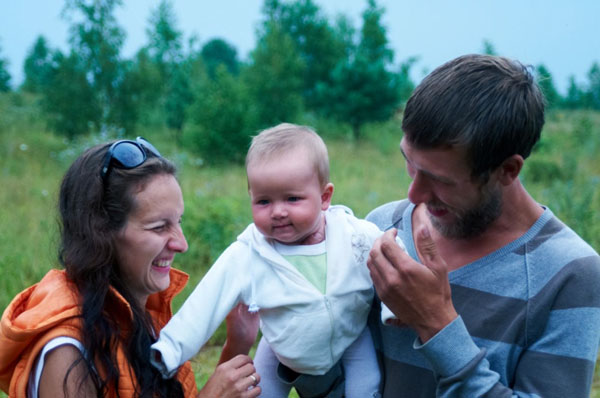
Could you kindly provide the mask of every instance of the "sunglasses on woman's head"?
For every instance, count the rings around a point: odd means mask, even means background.
[[[101,175],[103,182],[113,166],[114,167],[125,169],[130,169],[138,167],[146,161],[147,157],[147,152],[157,157],[161,157],[159,151],[149,142],[142,137],[137,137],[135,141],[129,140],[120,140],[113,143],[107,152],[101,170]]]

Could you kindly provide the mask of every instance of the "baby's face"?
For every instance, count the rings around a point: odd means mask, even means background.
[[[309,156],[302,150],[297,150],[279,157],[264,161],[260,160],[250,163],[247,168],[247,172],[253,219],[256,226],[263,235],[284,244],[301,244],[313,235],[322,232],[324,237],[324,223],[321,212],[329,207],[333,189],[331,183],[322,188]]]

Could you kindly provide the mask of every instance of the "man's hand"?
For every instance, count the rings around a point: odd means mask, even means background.
[[[429,227],[425,225],[418,227],[415,241],[418,253],[424,264],[417,263],[395,243],[396,229],[388,231],[374,243],[367,264],[377,292],[382,301],[388,306],[398,319],[397,323],[402,323],[414,328],[423,343],[427,341],[458,316],[453,306],[446,264],[439,255],[429,232]]]

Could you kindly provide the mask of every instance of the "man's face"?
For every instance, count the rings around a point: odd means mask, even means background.
[[[502,210],[502,196],[500,188],[493,174],[485,184],[472,179],[465,150],[458,147],[440,148],[421,150],[411,146],[409,141],[403,138],[401,144],[401,149],[405,158],[408,173],[413,180],[409,188],[408,195],[409,200],[416,204],[424,203],[427,208],[428,214],[435,228],[444,236],[451,239],[466,239],[480,234],[494,221],[498,218]]]

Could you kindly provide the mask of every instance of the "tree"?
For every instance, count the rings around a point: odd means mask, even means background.
[[[180,64],[183,60],[183,54],[181,40],[183,35],[176,29],[176,19],[172,4],[167,0],[162,0],[155,11],[153,11],[149,19],[149,26],[146,30],[149,39],[149,43],[147,47],[148,54],[154,61],[161,71],[161,75],[165,78],[170,74],[170,67],[174,64]]]
[[[0,56],[0,92],[7,92],[11,90],[10,83],[11,77],[7,69],[8,65],[8,61]]]
[[[165,102],[166,118],[167,126],[175,130],[177,140],[180,141],[183,128],[186,121],[187,111],[194,99],[190,83],[190,76],[186,64],[174,64],[171,66],[167,88]]]
[[[384,10],[378,7],[374,0],[369,0],[367,9],[363,12],[363,24],[358,45],[353,48],[350,57],[339,63],[332,72],[332,83],[319,85],[319,96],[325,99],[322,108],[322,112],[339,120],[350,124],[355,139],[359,139],[361,127],[368,122],[385,120],[389,118],[397,111],[400,100],[401,81],[398,74],[390,71],[394,56],[393,51],[389,48],[385,29],[381,24],[381,20]],[[410,61],[404,65],[403,78],[407,77],[412,62]]]
[[[42,36],[39,36],[36,40],[33,46],[29,51],[24,63],[24,69],[25,79],[21,89],[29,92],[40,93],[49,85],[53,67],[52,62],[53,56],[52,51],[48,46],[46,39]]]
[[[569,76],[569,85],[566,96],[563,103],[563,107],[570,109],[576,109],[584,107],[584,92],[580,86],[577,83],[574,76]]]
[[[164,85],[160,71],[155,62],[151,59],[147,48],[143,47],[137,53],[132,61],[130,74],[131,82],[138,94],[138,103],[140,118],[146,126],[152,125],[154,126],[158,125],[163,126],[165,120],[164,113],[159,111],[159,104],[163,105],[164,89]]]
[[[536,69],[537,73],[537,82],[541,89],[545,97],[548,108],[554,108],[560,103],[561,99],[555,87],[551,74],[547,68],[543,64],[539,64]]]
[[[278,0],[266,0],[263,9],[263,13],[266,17],[263,30],[268,30],[269,23],[276,22],[283,32],[291,38],[304,64],[302,95],[305,103],[309,109],[316,109],[320,106],[320,102],[316,95],[316,88],[319,83],[330,82],[331,72],[340,61],[344,58],[345,52],[344,44],[337,35],[327,19],[313,0],[284,1]]]
[[[147,48],[148,55],[153,62],[159,74],[159,80],[154,83],[156,91],[161,94],[156,98],[157,102],[155,106],[162,107],[165,115],[165,121],[168,127],[175,130],[177,140],[180,141],[183,128],[186,121],[187,110],[193,99],[189,71],[182,44],[182,34],[176,27],[177,23],[172,3],[167,0],[162,0],[156,10],[152,12],[149,22],[150,26],[147,30],[149,41]]]
[[[498,54],[493,43],[489,40],[485,39],[483,42],[483,54],[488,55],[496,56]]]
[[[588,89],[586,94],[587,100],[588,105],[593,109],[600,110],[600,67],[598,63],[594,62],[587,75],[589,83]]]
[[[418,57],[413,56],[402,62],[400,66],[400,70],[398,74],[398,85],[399,95],[400,101],[404,104],[408,100],[415,88],[415,84],[410,77],[410,72],[414,64],[418,61]]]
[[[361,38],[358,49],[358,55],[363,57],[370,62],[381,63],[385,66],[389,65],[393,60],[394,56],[393,52],[388,46],[388,42],[385,28],[381,23],[381,18],[384,12],[383,8],[378,7],[375,0],[369,0],[367,9],[363,13],[363,23],[361,31]]]
[[[135,130],[136,124],[139,119],[140,114],[142,93],[147,89],[137,78],[135,61],[121,61],[119,69],[119,86],[115,93],[114,97],[111,104],[111,119],[115,125],[121,131],[131,132]]]
[[[249,92],[256,105],[257,119],[261,127],[266,127],[277,123],[294,121],[303,108],[302,92],[303,84],[302,76],[305,70],[305,65],[290,36],[283,31],[277,21],[272,21],[266,28],[264,36],[260,38],[255,49],[251,54],[252,64],[245,70],[244,80],[248,86]]]
[[[60,51],[56,51],[52,58],[52,67],[48,85],[44,87],[42,106],[46,113],[50,127],[56,131],[64,134],[71,139],[89,130],[91,125],[99,125],[101,121],[101,108],[93,87],[90,83],[82,66],[78,55],[72,52],[67,58]]]
[[[232,75],[223,63],[216,67],[213,78],[196,79],[200,82],[197,88],[196,100],[191,107],[192,126],[186,132],[184,136],[190,147],[195,149],[210,163],[234,162],[243,162],[250,140],[250,134],[255,131],[256,123],[254,119],[253,104],[249,97],[245,86],[239,77]]]
[[[202,48],[200,54],[206,66],[208,73],[211,78],[215,77],[216,70],[219,65],[223,65],[227,68],[228,72],[234,75],[237,75],[239,71],[239,62],[237,58],[237,51],[234,46],[228,44],[225,40],[218,38],[208,41]]]
[[[85,128],[81,123],[79,133],[84,133],[91,128],[103,131],[108,129],[119,130],[124,128],[132,129],[135,124],[137,113],[133,112],[123,113],[119,107],[134,100],[125,98],[129,96],[136,97],[139,93],[127,92],[133,86],[127,82],[131,75],[126,65],[120,61],[120,50],[123,43],[124,35],[113,14],[116,7],[121,4],[121,0],[67,0],[63,14],[71,22],[70,35],[71,52],[69,56],[58,69],[59,72],[65,68],[73,70],[79,76],[83,75],[92,92],[94,107],[99,116],[90,118]],[[88,91],[81,84],[82,89],[73,91],[70,100],[79,104],[54,108],[59,112],[65,112],[71,109],[76,109],[87,100]],[[53,85],[64,86],[62,73],[57,73]],[[64,120],[81,116],[64,113],[53,117]],[[50,98],[55,94],[46,92],[46,97]],[[80,93],[83,97],[76,97]],[[72,130],[67,134],[73,134]]]
[[[336,18],[336,22],[334,28],[334,33],[336,37],[336,41],[340,44],[342,51],[341,49],[343,55],[338,63],[345,59],[352,57],[356,49],[355,38],[357,33],[356,29],[353,25],[351,20],[345,15],[341,14]]]

